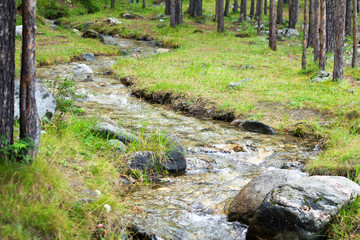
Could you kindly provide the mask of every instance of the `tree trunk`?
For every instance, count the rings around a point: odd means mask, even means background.
[[[0,2],[0,76],[0,149],[9,144],[13,144],[14,108],[14,89],[15,67],[15,17],[16,15],[15,0],[6,0]],[[0,159],[2,157],[0,152]]]
[[[338,80],[343,78],[343,64],[344,48],[345,26],[345,14],[346,10],[345,3],[346,0],[338,0],[337,13],[337,17],[336,36],[335,49],[334,60],[333,81],[338,81]]]
[[[142,7],[145,8],[146,8],[146,0],[143,0],[143,2]]]
[[[304,7],[304,20],[303,37],[302,54],[302,69],[305,70],[306,68],[306,58],[307,38],[307,34],[308,12],[308,2],[309,1],[305,0]]]
[[[326,0],[320,0],[320,43],[320,56],[319,67],[321,70],[325,70],[326,60]]]
[[[257,0],[256,5],[255,19],[256,19],[258,20],[260,15],[262,15],[262,9],[261,11],[260,6],[262,6],[262,0]]]
[[[170,27],[174,28],[176,27],[175,14],[175,1],[178,1],[176,0],[170,0],[169,8],[170,12]]]
[[[229,12],[230,0],[226,0],[225,5],[224,16],[228,16],[229,14]]]
[[[358,30],[357,15],[358,15],[357,10],[358,9],[357,2],[358,4],[357,0],[353,0],[353,49],[352,64],[352,68],[355,68],[357,65],[358,53],[358,49],[357,34]]]
[[[115,8],[115,0],[111,0],[111,8]]]
[[[295,28],[298,20],[298,15],[297,10],[298,12],[298,7],[299,1],[297,0],[290,0],[289,7],[289,28]]]
[[[178,25],[182,23],[183,22],[182,15],[182,0],[175,0],[175,25]]]
[[[269,13],[270,17],[269,28],[269,45],[272,50],[276,51],[276,23],[275,6],[275,0],[270,0],[270,8]]]
[[[224,32],[224,13],[223,15],[224,11],[224,0],[216,0],[217,8],[216,6],[217,12],[217,20],[218,22],[217,27],[217,31],[220,32]]]
[[[198,17],[202,16],[202,0],[190,0],[189,7],[189,14],[193,17]]]
[[[264,0],[264,15],[267,15],[268,6],[267,5],[267,0]]]
[[[237,12],[239,7],[238,0],[234,0],[233,14],[234,13],[236,13]]]
[[[320,6],[320,0],[315,0],[315,4],[314,13],[315,11],[314,20],[314,61],[315,61],[319,60],[320,56],[320,47],[319,30],[319,24]]]
[[[308,39],[308,47],[314,47],[315,37],[315,2],[317,0],[309,0],[309,22]]]
[[[352,0],[346,0],[346,12],[345,29],[345,35],[347,36],[351,36],[352,30],[351,24],[352,14],[351,8],[352,4]]]
[[[258,21],[257,34],[259,35],[261,31],[262,19],[263,3],[262,5],[263,1],[261,0],[259,0],[260,4],[259,5],[259,13],[260,13],[258,17]]]
[[[249,15],[252,20],[254,18],[255,6],[255,0],[251,0],[250,15]]]
[[[278,0],[277,7],[277,21],[276,19],[277,24],[283,24],[283,0]]]
[[[326,46],[327,50],[327,52],[332,52],[332,54],[335,50],[336,30],[337,19],[336,18],[336,11],[338,3],[337,0],[327,0],[326,3],[326,10],[327,8],[326,15],[326,21],[327,25],[326,28],[327,42]]]
[[[35,46],[36,32],[36,0],[23,0],[23,10],[22,14],[23,22],[23,40],[22,47],[21,70],[20,95],[20,139],[31,138],[36,146],[27,153],[33,158],[37,153],[37,149],[40,144],[40,123],[35,96],[35,81],[36,74],[35,67],[36,59],[35,52],[36,44]]]
[[[165,15],[171,15],[171,9],[170,11],[171,4],[171,0],[165,0]]]
[[[247,3],[247,1],[245,0],[241,0],[240,13],[240,17],[239,21],[242,22],[246,20]]]

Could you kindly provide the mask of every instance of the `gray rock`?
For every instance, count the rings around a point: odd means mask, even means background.
[[[182,144],[179,139],[178,139],[174,136],[168,136],[168,140],[167,145],[168,149],[165,153],[165,158],[160,162],[164,169],[170,172],[181,172],[186,170],[186,167],[185,150]]]
[[[248,78],[241,80],[237,82],[230,82],[229,84],[229,88],[233,88],[240,87],[244,85],[244,83],[250,82],[252,79]],[[241,67],[241,69],[245,69],[243,68]]]
[[[321,70],[316,76],[311,79],[311,83],[317,83],[321,82],[330,81],[332,80],[333,74],[330,72],[326,72],[328,71]]]
[[[53,96],[50,90],[48,89],[43,85],[39,83],[35,83],[35,92],[36,104],[38,109],[39,117],[42,118],[46,118],[50,121],[55,112],[56,108],[56,101]],[[15,96],[14,117],[16,118],[20,118],[19,101],[20,83],[17,81],[15,84]]]
[[[360,186],[354,182],[344,177],[328,176],[314,176],[300,179],[279,186],[269,192],[250,223],[249,229],[247,235],[247,239],[260,239],[273,240],[277,239],[288,240],[309,240],[322,239],[329,224],[339,211],[343,207],[349,204],[355,197],[360,195]]]
[[[107,116],[103,115],[99,117],[99,120],[102,122],[108,123],[115,126],[117,125],[117,123]]]
[[[141,171],[145,170],[146,171],[151,171],[155,169],[159,166],[159,160],[157,154],[154,152],[149,151],[146,151],[142,152],[136,152],[131,154],[128,163],[128,168]]]
[[[77,29],[73,29],[71,30],[79,36],[81,35],[81,32]]]
[[[77,64],[79,65],[75,66],[73,73],[73,79],[78,81],[83,82],[93,81],[93,71],[85,64]]]
[[[96,58],[94,54],[92,53],[86,53],[81,55],[82,59],[84,59],[86,61],[96,61]]]
[[[82,37],[85,38],[95,38],[93,39],[97,38],[102,42],[104,42],[105,39],[104,38],[102,35],[95,31],[90,29],[91,30],[85,30],[87,31],[83,32]]]
[[[115,18],[111,17],[112,18],[109,18],[105,21],[108,23],[112,25],[122,24],[122,22]]]
[[[156,50],[156,53],[159,54],[166,53],[170,52],[170,49],[162,48],[160,48]]]
[[[16,26],[16,36],[19,36],[17,35],[22,36],[23,26],[24,25],[18,25],[20,26]]]
[[[309,176],[306,174],[298,171],[288,170],[273,170],[265,173],[257,177],[248,183],[238,194],[233,200],[229,207],[228,216],[228,221],[237,221],[241,222],[245,224],[249,224],[256,211],[259,207],[268,193],[274,188],[291,180],[303,178]]]
[[[117,139],[126,144],[139,141],[138,137],[128,131],[129,130],[122,129],[109,123],[104,122],[100,122],[102,123],[96,125],[92,128],[92,132],[96,135],[109,139]]]
[[[240,127],[247,131],[259,133],[266,134],[274,134],[276,133],[273,128],[270,127],[270,126],[263,123],[259,121],[246,120],[246,121],[241,124]]]
[[[109,145],[111,145],[111,148],[117,151],[124,152],[128,151],[127,150],[127,148],[125,144],[119,140],[115,139],[110,139],[112,140],[108,140]]]
[[[299,37],[299,33],[296,29],[288,28],[286,29],[282,29],[278,30],[277,35],[277,37],[285,37],[289,38],[294,37]]]
[[[163,13],[162,13],[158,15],[150,19],[150,20],[154,20],[165,19],[166,17],[167,16]]]
[[[128,19],[134,19],[138,17],[137,15],[132,14],[128,13],[124,13],[122,16],[123,18]]]

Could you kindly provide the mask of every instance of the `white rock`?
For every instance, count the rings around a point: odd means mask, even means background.
[[[156,53],[158,54],[170,52],[170,49],[162,48],[158,48],[160,49],[157,49]]]
[[[18,35],[22,36],[23,26],[24,25],[19,25],[21,26],[16,26],[16,37]]]
[[[89,81],[93,81],[93,71],[85,64],[78,64],[74,69],[73,75],[73,79],[79,81],[85,82]]]

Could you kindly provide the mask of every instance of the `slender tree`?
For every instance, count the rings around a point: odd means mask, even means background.
[[[269,13],[270,17],[269,30],[269,45],[272,50],[276,51],[276,23],[275,6],[275,0],[270,0],[270,9]]]
[[[261,11],[262,7],[262,0],[257,0],[256,3],[255,19],[256,19],[258,20],[260,15],[262,15],[262,9]]]
[[[23,17],[23,41],[22,48],[21,69],[20,92],[20,138],[23,139],[31,138],[35,144],[35,148],[29,150],[28,154],[33,157],[37,154],[37,149],[40,144],[40,123],[35,96],[35,78],[36,74],[35,67],[35,59],[36,19],[36,0],[23,0],[22,19]]]
[[[202,0],[190,0],[189,5],[189,14],[193,17],[197,17],[202,16]]]
[[[277,24],[283,24],[283,0],[278,0],[277,3],[277,21],[276,19]]]
[[[337,19],[336,36],[335,49],[334,60],[333,81],[338,81],[343,78],[343,64],[344,48],[345,26],[345,13],[346,9],[345,2],[347,0],[338,0],[337,13]]]
[[[174,28],[176,27],[175,12],[175,1],[177,0],[170,0],[169,8],[170,12],[170,25],[173,29]]]
[[[352,0],[346,0],[346,10],[345,27],[345,35],[347,36],[351,36],[352,30],[351,22],[352,18]]]
[[[357,15],[358,15],[357,11],[358,7],[357,4],[358,4],[357,0],[353,0],[353,49],[352,64],[352,68],[355,68],[357,65],[358,53],[358,49],[357,34],[358,30]]]
[[[225,3],[225,5],[224,16],[228,16],[229,15],[230,1],[231,0],[226,0]]]
[[[0,1],[0,149],[9,144],[13,144],[14,108],[14,89],[15,67],[15,17],[16,15],[15,0],[6,0],[4,1]],[[0,158],[2,157],[0,151]]]
[[[240,13],[240,17],[239,21],[242,22],[246,20],[247,3],[247,1],[245,0],[241,0]]]
[[[111,8],[114,8],[115,6],[115,0],[111,0]]]
[[[146,0],[143,0],[142,3],[142,7],[145,8],[146,8]]]
[[[183,22],[182,13],[182,0],[175,0],[175,24],[178,25],[182,23]]]
[[[224,0],[216,0],[217,8],[216,6],[217,12],[217,23],[218,21],[217,27],[217,31],[220,32],[224,32]]]
[[[251,0],[250,13],[249,15],[252,20],[254,18],[255,8],[255,0]]]
[[[234,0],[233,14],[234,12],[235,14],[238,10],[239,6],[238,0]]]
[[[262,0],[259,0],[260,4],[259,5],[259,13],[260,13],[258,17],[258,21],[257,34],[259,35],[261,31],[262,21],[262,10],[263,6],[262,2],[263,4]]]
[[[315,2],[315,7],[314,12],[315,10],[314,21],[314,61],[315,61],[319,60],[320,56],[320,47],[319,30],[319,24],[320,6],[320,0],[314,0]]]
[[[290,0],[289,3],[289,28],[295,28],[296,25],[298,21],[298,7],[299,1],[297,0]]]
[[[309,21],[308,38],[308,47],[314,47],[315,37],[315,18],[316,20],[315,13],[315,1],[317,0],[309,0]]]
[[[165,0],[165,15],[171,15],[171,9],[170,11],[171,4],[171,0]]]
[[[332,54],[335,50],[336,30],[337,19],[336,12],[337,7],[338,3],[338,0],[327,0],[326,3],[326,10],[327,8],[326,15],[326,39],[327,43],[326,44],[327,52],[332,52]]]
[[[326,60],[326,0],[320,0],[320,56],[319,67],[321,70],[325,70]]]
[[[306,57],[307,39],[307,25],[308,19],[307,21],[308,11],[308,2],[309,1],[305,0],[304,9],[304,21],[303,36],[302,53],[302,69],[305,70],[306,68]]]
[[[267,15],[268,5],[267,7],[268,3],[267,5],[267,0],[264,0],[264,15]]]

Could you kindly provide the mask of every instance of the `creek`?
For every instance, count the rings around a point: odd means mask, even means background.
[[[164,176],[162,183],[148,186],[136,186],[126,198],[127,204],[141,210],[126,216],[135,224],[146,232],[154,234],[159,239],[245,239],[247,227],[238,223],[227,222],[226,217],[227,206],[243,186],[256,176],[272,168],[296,168],[302,165],[306,160],[314,155],[314,142],[280,134],[270,135],[257,134],[243,131],[226,123],[218,121],[199,119],[174,112],[158,105],[154,105],[133,97],[128,89],[112,76],[104,75],[116,61],[121,61],[122,57],[97,57],[97,61],[91,62],[84,61],[37,68],[37,78],[45,80],[54,80],[58,77],[62,78],[71,78],[73,74],[73,68],[80,63],[86,63],[94,72],[94,82],[79,82],[78,86],[81,92],[88,97],[76,104],[84,109],[87,115],[105,115],[129,129],[140,129],[146,127],[147,132],[160,130],[174,135],[181,140],[186,150],[187,170],[184,174]],[[151,57],[156,51],[155,45],[150,43],[110,37],[105,37],[105,43],[114,45],[129,53],[131,58],[132,52],[144,57]]]

